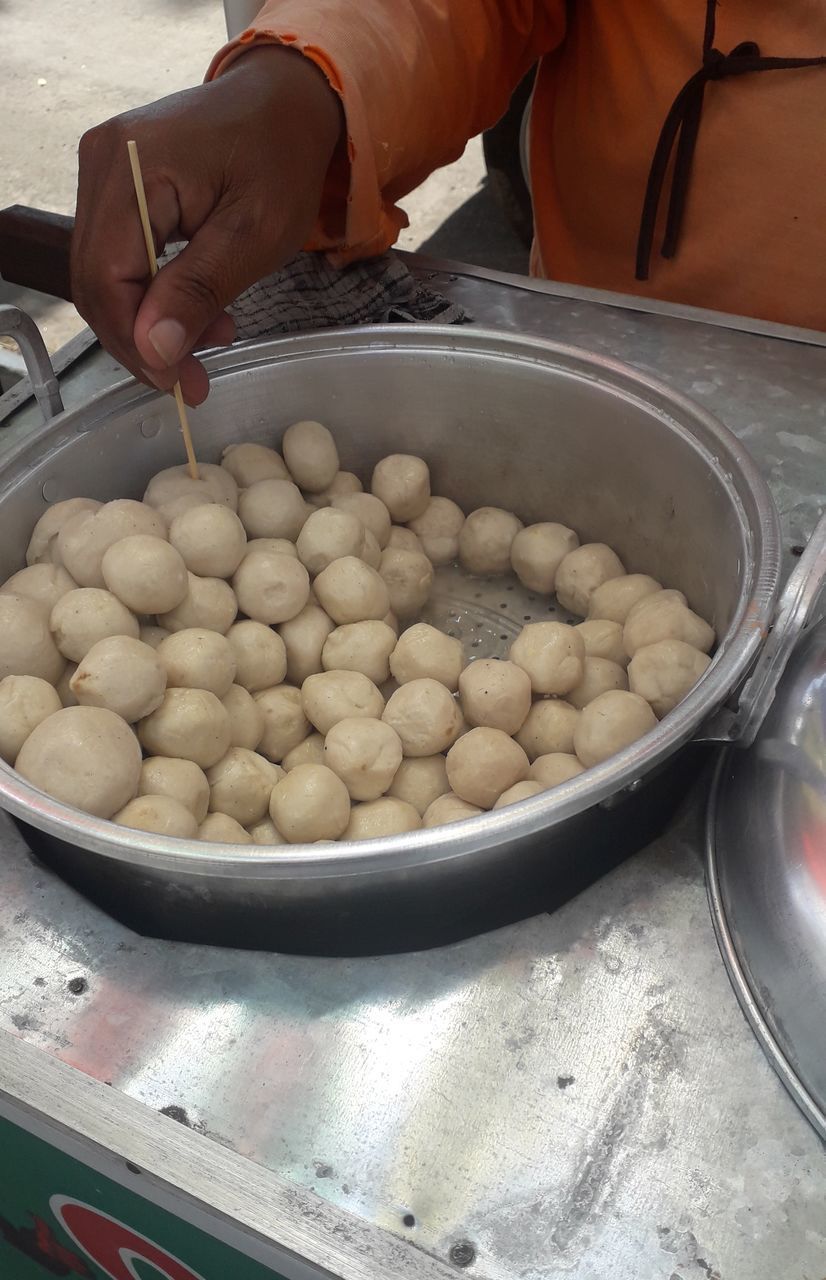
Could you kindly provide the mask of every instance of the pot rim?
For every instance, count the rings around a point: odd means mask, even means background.
[[[17,817],[66,842],[150,872],[175,871],[179,875],[219,879],[270,880],[359,877],[387,870],[403,871],[482,853],[554,828],[587,809],[637,785],[652,768],[695,736],[704,720],[728,697],[746,674],[770,626],[780,583],[780,525],[774,501],[761,472],[733,432],[709,412],[666,384],[622,362],[553,341],[479,327],[405,327],[389,324],[256,339],[204,355],[204,363],[212,380],[250,368],[292,359],[398,349],[503,356],[562,367],[563,371],[596,380],[658,414],[703,450],[729,492],[750,546],[750,592],[742,586],[736,613],[705,675],[677,708],[643,739],[572,780],[511,807],[431,829],[339,845],[247,846],[214,844],[161,836],[120,827],[59,802],[32,786],[0,760],[0,805]],[[147,389],[130,377],[59,415],[3,451],[0,438],[0,505],[13,467],[36,443],[39,461],[50,436],[72,425],[84,433],[128,408],[161,402],[164,394]],[[739,494],[747,492],[754,508],[751,519]]]

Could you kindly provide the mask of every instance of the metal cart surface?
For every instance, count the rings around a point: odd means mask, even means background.
[[[33,858],[9,818],[0,820],[0,1275],[17,1280],[53,1275],[176,1280],[310,1280],[427,1280],[464,1274],[489,1280],[821,1280],[826,1273],[826,1161],[821,1141],[783,1089],[740,1011],[715,942],[704,886],[705,779],[664,836],[558,911],[444,949],[376,959],[315,959],[176,944],[136,936],[91,906]],[[826,486],[826,335],[413,259],[414,269],[466,307],[478,324],[542,335],[622,359],[665,380],[715,413],[746,443],[768,480],[781,513],[788,569],[816,523]],[[123,375],[83,334],[60,354],[62,397],[69,408]],[[0,400],[0,445],[41,421],[20,383]]]

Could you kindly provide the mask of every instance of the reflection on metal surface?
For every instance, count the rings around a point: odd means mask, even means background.
[[[637,295],[630,295],[553,280],[530,277],[520,274],[500,272],[456,261],[439,259],[413,253],[401,252],[411,269],[430,278],[436,275],[447,275],[451,282],[464,278],[479,284],[491,285],[530,292],[574,304],[582,303],[625,310],[655,317],[674,319],[711,328],[720,328],[814,346],[826,346],[826,332],[743,316]]]
[[[504,286],[470,274],[449,277],[437,273],[432,284],[473,313],[481,324],[554,338],[626,361],[666,382],[713,412],[742,440],[768,481],[781,515],[786,551],[786,573],[794,563],[788,548],[807,541],[822,511],[826,454],[826,364],[819,350],[807,345],[808,335],[799,343],[778,340],[786,335],[782,325],[765,336],[705,324],[675,315],[666,304],[658,314],[639,313],[593,301],[552,295],[526,281]]]
[[[169,1108],[213,1141],[216,1166],[223,1145],[446,1259],[463,1242],[476,1251],[475,1274],[500,1280],[546,1280],[561,1273],[579,1280],[668,1280],[672,1274],[703,1277],[697,1257],[728,1280],[800,1280],[823,1260],[826,1236],[822,1213],[823,1159],[818,1141],[784,1096],[737,1009],[710,930],[697,847],[697,819],[689,812],[676,830],[560,911],[444,950],[381,959],[325,960],[169,944],[136,937],[91,907],[29,857],[9,824],[2,819],[0,1026],[157,1110]],[[89,988],[75,996],[67,984],[81,976]]]
[[[793,657],[767,719],[752,749],[744,753],[728,753],[721,761],[709,823],[709,869],[713,911],[723,951],[739,996],[766,1050],[796,1100],[826,1138],[826,623],[812,629]]]
[[[781,677],[806,628],[816,622],[823,611],[820,606],[826,583],[826,513],[821,518],[783,590],[771,630],[753,670],[741,692],[731,738],[742,746],[750,746],[761,727],[772,704]],[[805,717],[807,705],[805,701],[799,713]]]

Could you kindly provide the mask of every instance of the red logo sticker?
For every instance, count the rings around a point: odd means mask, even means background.
[[[113,1280],[141,1280],[133,1265],[136,1261],[148,1263],[158,1270],[166,1280],[205,1280],[202,1276],[144,1236],[123,1223],[82,1202],[65,1196],[55,1195],[49,1200],[52,1212],[76,1245]]]

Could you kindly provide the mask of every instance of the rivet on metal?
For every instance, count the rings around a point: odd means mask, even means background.
[[[140,425],[140,431],[142,436],[147,439],[151,439],[158,435],[161,429],[161,423],[160,418],[155,414],[141,420]]]
[[[458,1267],[464,1268],[472,1264],[476,1257],[476,1248],[468,1241],[460,1241],[452,1245],[449,1251],[449,1261],[454,1265]]]

